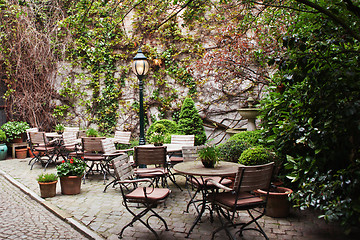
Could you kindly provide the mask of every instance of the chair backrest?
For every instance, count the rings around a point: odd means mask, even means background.
[[[106,139],[101,139],[101,142],[104,153],[112,153],[116,151],[116,148],[114,142],[110,139],[108,138],[104,138]]]
[[[62,137],[65,145],[69,145],[76,144],[77,134],[76,132],[72,132],[68,131],[70,132],[63,132]]]
[[[80,130],[79,127],[64,127],[64,132],[76,132],[76,133]]]
[[[239,167],[238,173],[237,174],[235,178],[234,186],[234,190],[238,192],[248,192],[259,189],[269,189],[271,181],[272,174],[273,172],[274,162],[269,163],[261,165]]]
[[[83,137],[82,140],[82,147],[84,152],[89,152],[104,153],[104,152],[101,141],[103,139],[105,139],[105,137]]]
[[[47,142],[47,139],[45,135],[45,132],[30,132],[28,133],[29,135],[31,145],[41,145],[39,144],[43,145],[47,144],[48,140]]]
[[[116,157],[112,160],[112,164],[114,168],[114,172],[117,180],[122,181],[126,180],[127,179],[133,179],[134,177],[134,172],[133,168],[129,162],[129,156],[126,154],[121,155]]]
[[[30,137],[29,132],[38,132],[39,131],[38,128],[28,128],[30,129],[26,129],[27,137],[27,138],[30,142]]]
[[[194,146],[195,138],[195,136],[193,135],[171,135],[171,144],[180,144],[184,146]]]
[[[167,154],[167,150],[166,146],[154,147],[144,147],[138,146],[134,148],[134,161],[136,165],[136,166],[143,165],[153,165],[157,164],[165,166],[166,164]]]
[[[184,162],[191,161],[195,161],[197,159],[198,155],[198,150],[204,148],[203,144],[202,146],[183,146],[182,148],[182,152],[183,160]]]
[[[115,133],[114,137],[113,142],[123,144],[130,144],[131,132],[117,131],[115,131]]]

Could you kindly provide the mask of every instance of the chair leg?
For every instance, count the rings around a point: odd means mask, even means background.
[[[216,210],[218,217],[219,220],[221,224],[221,227],[218,228],[213,231],[211,239],[213,240],[215,236],[216,233],[222,230],[225,230],[226,233],[229,238],[230,239],[235,240],[235,239],[234,235],[233,237],[229,230],[228,227],[232,225],[232,226],[234,225],[230,220],[229,222],[230,217],[226,217],[224,218],[228,221],[226,222],[225,223],[221,215],[226,216],[225,212],[224,212],[220,206],[216,205],[214,205],[214,210]]]
[[[242,236],[242,232],[248,230],[252,230],[257,231],[262,234],[265,238],[266,240],[270,240],[269,239],[264,231],[260,225],[257,221],[259,219],[264,216],[264,212],[262,212],[259,216],[255,217],[254,216],[251,212],[252,211],[248,210],[247,211],[249,215],[252,219],[252,220],[246,223],[242,226],[238,232],[239,232],[240,236]],[[254,223],[256,224],[258,228],[246,228],[251,224]]]

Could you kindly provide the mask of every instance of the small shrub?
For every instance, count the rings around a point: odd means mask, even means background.
[[[150,126],[146,134],[147,141],[152,141],[150,140],[152,137],[153,133],[157,132],[158,133],[162,133],[165,139],[164,142],[166,143],[170,143],[171,135],[176,133],[178,129],[178,125],[174,121],[165,119],[163,119],[155,122]]]
[[[229,138],[229,141],[233,140],[237,140],[245,142],[249,143],[248,144],[253,146],[262,145],[262,130],[255,130],[253,131],[245,131],[235,134]]]
[[[37,181],[40,182],[53,182],[58,180],[58,178],[57,174],[53,173],[44,173],[39,175],[38,174]]]
[[[244,150],[245,150],[250,147],[250,145],[244,141],[236,139],[232,140],[228,140],[228,141],[224,143],[219,145],[218,148],[219,156],[219,160],[224,161],[234,162],[238,162],[239,157],[240,157]]]
[[[4,131],[2,130],[0,130],[0,143],[2,143],[6,141],[6,135]]]
[[[7,138],[8,143],[9,142],[22,134],[26,133],[26,129],[28,129],[30,128],[28,123],[24,122],[12,121],[8,122],[7,122],[1,126],[1,131],[2,129],[5,133]]]
[[[274,154],[270,152],[270,150],[262,146],[254,146],[256,147],[251,147],[243,151],[238,161],[239,164],[242,164],[248,166],[259,165],[268,163],[275,160],[275,156]]]

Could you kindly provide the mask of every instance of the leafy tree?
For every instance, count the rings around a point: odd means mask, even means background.
[[[195,135],[195,145],[201,145],[205,143],[206,141],[206,136],[204,128],[202,119],[200,117],[197,109],[196,109],[194,101],[190,98],[186,98],[184,101],[180,112],[178,126],[178,131],[180,134],[189,135]]]
[[[270,91],[263,103],[264,108],[262,121],[269,141],[273,143],[283,155],[288,155],[287,173],[298,191],[294,196],[295,204],[302,208],[313,207],[324,211],[322,216],[327,220],[340,220],[348,233],[352,226],[358,226],[360,217],[360,199],[358,195],[360,187],[358,178],[360,171],[359,151],[360,143],[360,63],[359,58],[360,48],[358,30],[360,23],[360,9],[358,3],[349,0],[340,2],[320,1],[314,2],[303,0],[285,2],[280,7],[288,7],[291,11],[298,10],[297,14],[293,15],[292,26],[283,40],[283,45],[287,52],[279,59],[275,59],[268,63],[277,63],[278,71],[274,76]]]

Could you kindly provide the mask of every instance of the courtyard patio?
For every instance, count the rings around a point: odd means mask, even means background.
[[[87,228],[90,232],[94,232],[94,236],[87,236],[95,239],[97,235],[105,239],[117,239],[119,233],[124,225],[129,222],[131,216],[126,210],[122,204],[122,198],[119,188],[108,188],[106,193],[103,192],[104,186],[102,176],[98,174],[91,175],[82,186],[80,195],[61,195],[60,187],[58,182],[56,197],[45,199],[45,203],[50,206],[54,212],[64,217],[71,218]],[[289,217],[285,218],[273,218],[265,216],[260,222],[263,226],[265,231],[270,239],[356,239],[343,235],[337,224],[327,224],[313,212],[292,209]],[[169,226],[169,231],[163,230],[163,226],[156,221],[151,222],[154,228],[158,233],[161,239],[185,239],[186,234],[189,230],[196,216],[195,210],[192,207],[188,213],[185,212],[186,205],[189,198],[187,191],[181,191],[175,186],[170,183],[171,194],[166,203],[166,209],[162,205],[157,207],[157,212],[164,217]],[[0,169],[9,177],[23,185],[35,194],[40,195],[39,188],[36,177],[45,170],[39,165],[35,165],[31,171],[27,162],[31,159],[8,159],[0,162]],[[221,224],[216,217],[214,223],[210,223],[208,211],[199,223],[196,226],[188,239],[210,239],[212,231]],[[124,239],[155,239],[155,236],[147,229],[143,225],[136,223],[133,227],[127,228],[124,233]],[[244,233],[243,239],[264,239],[257,232],[249,231]],[[184,177],[180,176],[176,176],[177,183],[184,188]],[[224,230],[217,234],[215,239],[227,239]],[[51,165],[47,168],[46,172],[56,172],[55,166]],[[249,216],[240,214],[239,219],[244,220]]]

